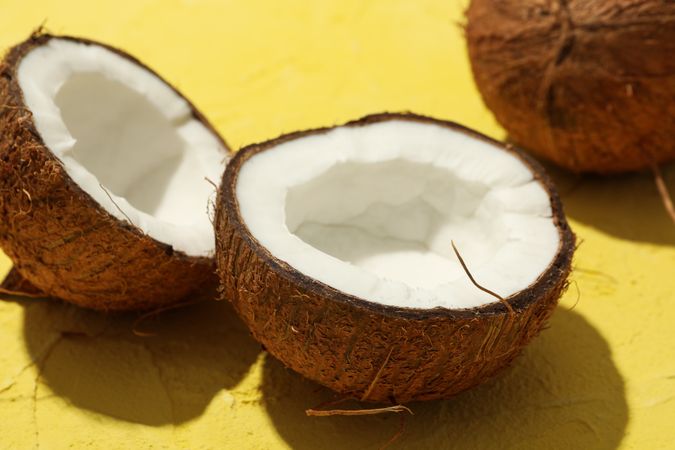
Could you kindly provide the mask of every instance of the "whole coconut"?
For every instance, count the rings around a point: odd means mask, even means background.
[[[573,171],[607,173],[635,170],[675,159],[675,2],[666,0],[473,0],[467,12],[468,24],[466,29],[469,53],[476,82],[484,100],[513,141],[537,154]]]

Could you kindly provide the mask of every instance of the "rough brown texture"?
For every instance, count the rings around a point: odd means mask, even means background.
[[[209,258],[189,256],[151,238],[130,224],[118,220],[106,211],[68,177],[62,164],[47,148],[36,129],[30,111],[25,108],[16,73],[20,60],[34,48],[56,37],[38,32],[25,41],[10,50],[0,65],[0,206],[0,247],[13,261],[18,272],[31,284],[46,294],[86,307],[102,310],[150,309],[177,301],[196,290],[216,282],[214,261]],[[150,70],[135,59],[121,51],[95,42],[67,37],[58,37],[107,48]],[[200,113],[193,106],[193,115],[217,134]]]
[[[675,1],[664,0],[473,0],[467,12],[468,22],[466,32],[474,77],[485,102],[515,143],[568,169],[601,173],[631,171],[675,159],[675,13]]]
[[[556,225],[560,231],[561,247],[553,263],[532,286],[507,299],[517,313],[512,318],[502,303],[496,302],[479,308],[462,310],[437,309],[423,310],[385,306],[346,294],[304,275],[272,255],[256,241],[242,221],[236,191],[237,174],[248,159],[283,142],[326,131],[321,129],[287,135],[265,143],[250,146],[237,153],[226,170],[219,193],[216,217],[216,256],[223,294],[250,328],[254,337],[272,354],[293,370],[338,392],[376,402],[423,400],[448,397],[480,383],[511,363],[525,345],[541,330],[565,288],[574,249],[574,237],[564,217],[558,196],[540,166],[516,150],[504,148],[526,163],[549,193]],[[478,139],[491,140],[454,124],[409,114],[379,114],[346,125],[355,127],[392,119],[423,121],[460,129]]]

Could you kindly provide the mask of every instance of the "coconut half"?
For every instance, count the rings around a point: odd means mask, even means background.
[[[566,222],[557,194],[542,168],[521,153],[453,123],[409,114],[380,114],[334,128],[295,133],[241,150],[228,165],[219,193],[216,217],[217,260],[223,293],[267,350],[290,368],[341,393],[373,401],[407,401],[448,397],[481,382],[508,364],[543,327],[565,287],[574,248],[574,237]],[[453,250],[453,241],[478,285],[472,283]],[[496,292],[501,300],[477,286]]]
[[[201,114],[180,93],[146,66],[122,51],[90,40],[38,34],[8,51],[0,69],[0,246],[12,259],[18,272],[29,282],[46,294],[88,307],[109,310],[151,308],[176,301],[213,282],[214,233],[207,210],[216,193],[212,183],[219,181],[229,156],[227,146]]]

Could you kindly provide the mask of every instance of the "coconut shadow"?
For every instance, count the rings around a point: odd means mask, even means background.
[[[415,415],[407,417],[404,433],[391,448],[458,448],[500,449],[505,448],[580,448],[613,449],[620,445],[628,420],[628,413],[623,380],[612,360],[609,345],[581,315],[558,308],[551,321],[551,326],[528,347],[512,368],[494,380],[449,400],[410,404]],[[399,430],[400,417],[394,414],[356,417],[306,417],[303,411],[335,397],[331,392],[284,368],[282,364],[268,355],[265,360],[263,385],[264,403],[271,419],[279,433],[291,447],[299,449],[346,448],[380,448]]]
[[[260,352],[260,346],[250,338],[248,331],[235,315],[228,302],[207,301],[151,318],[138,325],[138,329],[154,335],[145,337],[135,336],[132,331],[138,314],[106,315],[85,310],[56,301],[24,302],[24,334],[27,350],[41,369],[40,382],[46,384],[54,394],[63,398],[73,406],[127,421],[153,426],[182,423],[201,415],[217,394],[224,389],[233,388],[246,374]]]
[[[585,175],[576,175],[549,164],[545,164],[546,169],[558,188],[566,214],[569,218],[621,239],[662,245],[675,246],[675,227],[667,214],[660,198],[651,172],[647,172],[609,176]],[[662,168],[664,180],[671,191],[671,195],[675,197],[675,163]]]

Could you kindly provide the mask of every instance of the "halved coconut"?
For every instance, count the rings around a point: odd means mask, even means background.
[[[229,155],[226,144],[191,103],[153,71],[120,50],[88,40],[37,33],[8,52],[0,68],[0,246],[14,262],[16,269],[27,281],[45,293],[86,307],[109,310],[149,308],[176,301],[214,281],[214,235],[207,209],[216,189],[210,184],[219,180]]]
[[[455,124],[409,114],[384,114],[367,117],[340,127],[295,133],[241,150],[228,164],[219,193],[216,217],[216,255],[223,293],[267,350],[292,369],[339,392],[371,401],[407,401],[447,397],[478,384],[507,365],[542,328],[566,286],[575,242],[551,182],[538,165],[519,152]],[[464,271],[453,249],[453,241],[470,272]],[[493,291],[501,300],[478,287]]]

